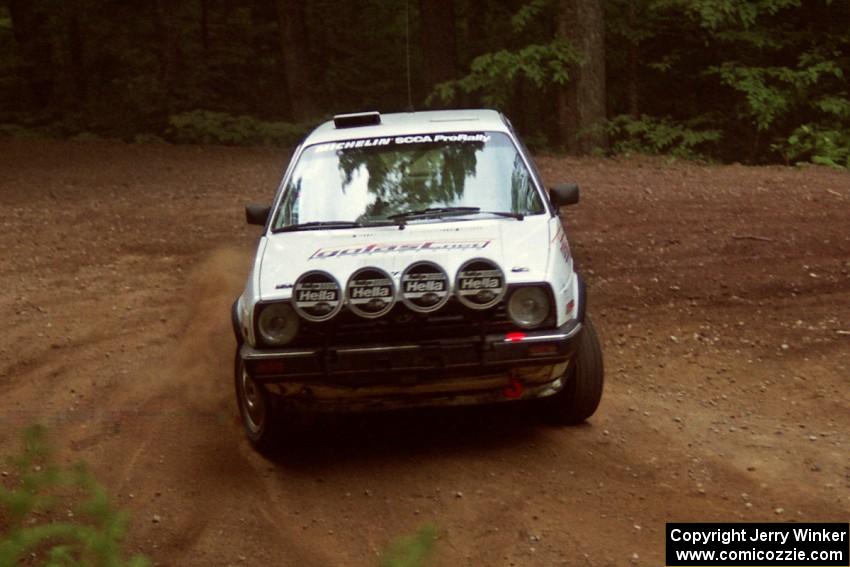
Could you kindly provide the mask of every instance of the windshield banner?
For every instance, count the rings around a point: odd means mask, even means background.
[[[441,133],[439,134],[426,134],[351,140],[330,143],[320,144],[315,147],[315,152],[323,152],[361,148],[428,143],[488,143],[491,136],[485,133]]]

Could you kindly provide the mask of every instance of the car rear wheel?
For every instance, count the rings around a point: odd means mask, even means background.
[[[545,418],[551,422],[568,425],[581,423],[594,414],[600,402],[603,390],[604,371],[601,347],[594,327],[588,315],[584,322],[583,328],[578,338],[576,354],[564,375],[565,384],[563,389],[556,394],[541,401]]]
[[[248,439],[258,451],[265,454],[270,452],[276,447],[278,428],[278,422],[273,397],[262,384],[255,382],[248,373],[237,349],[234,367],[236,396],[242,423]]]

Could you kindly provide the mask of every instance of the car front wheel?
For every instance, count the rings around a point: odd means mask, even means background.
[[[548,421],[560,424],[571,425],[580,423],[594,414],[600,402],[603,390],[604,371],[601,347],[594,327],[588,315],[585,320],[583,328],[578,338],[576,353],[562,379],[566,382],[563,389],[556,394],[541,401],[545,417]]]
[[[262,453],[268,453],[274,449],[277,439],[277,418],[272,396],[263,385],[254,381],[248,373],[244,363],[237,350],[234,368],[236,396],[242,423],[248,439],[257,450]]]

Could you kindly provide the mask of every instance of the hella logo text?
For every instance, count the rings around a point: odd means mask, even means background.
[[[298,290],[297,300],[301,302],[320,301],[336,301],[337,295],[335,291],[325,290],[318,291],[310,290]]]
[[[488,289],[493,289],[501,287],[501,282],[499,278],[491,277],[478,278],[462,277],[460,285],[461,289],[465,290]]]
[[[445,290],[445,285],[443,281],[436,281],[432,280],[430,281],[409,281],[405,282],[404,290],[406,293],[425,292],[440,292]]]
[[[373,286],[371,287],[352,287],[351,296],[354,299],[376,298],[389,297],[391,293],[390,287],[378,286]]]

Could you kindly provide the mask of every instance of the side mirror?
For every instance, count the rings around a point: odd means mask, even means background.
[[[550,200],[553,206],[557,209],[563,206],[573,205],[579,203],[579,188],[577,184],[573,183],[569,183],[567,184],[560,184],[555,186],[550,189]]]
[[[255,204],[250,204],[245,206],[246,221],[248,224],[265,226],[271,211],[271,205]]]

